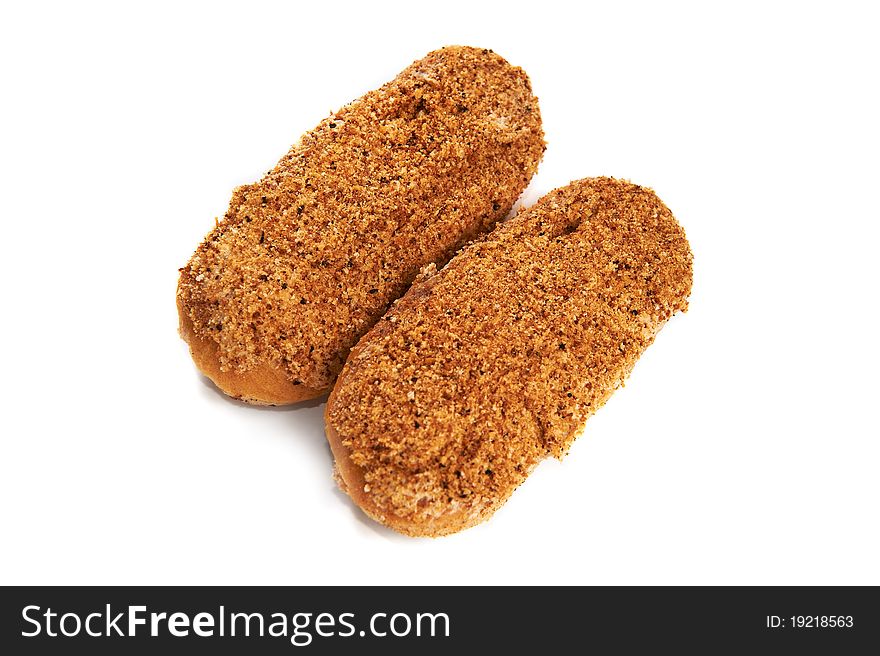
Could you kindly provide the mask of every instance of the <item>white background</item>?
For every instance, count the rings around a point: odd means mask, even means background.
[[[878,369],[878,152],[878,21],[870,3],[737,3],[725,11],[709,3],[443,3],[142,3],[4,5],[0,16],[2,236],[2,453],[0,457],[0,583],[235,584],[446,583],[718,584],[880,584]],[[198,375],[176,330],[176,273],[227,205],[233,187],[256,180],[329,111],[390,79],[413,60],[446,43],[491,47],[529,74],[541,104],[549,150],[524,199],[528,203],[574,178],[609,174],[654,187],[684,225],[696,257],[691,311],[670,321],[623,389],[592,419],[564,462],[545,462],[489,522],[448,539],[406,539],[367,520],[334,486],[322,422],[323,404],[280,410],[253,409],[224,398]]]

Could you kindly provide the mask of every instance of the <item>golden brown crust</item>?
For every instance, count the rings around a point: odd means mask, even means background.
[[[686,310],[692,282],[692,257],[684,232],[652,190],[608,177],[580,180],[550,194],[456,256],[442,271],[414,284],[352,352],[326,407],[326,430],[345,489],[370,516],[405,534],[438,536],[467,528],[492,514],[545,456],[562,457],[589,417],[621,384],[662,325],[676,312]]]
[[[364,513],[376,521],[403,534],[415,537],[429,536],[436,537],[453,533],[476,524],[487,518],[490,513],[480,512],[471,517],[465,516],[466,511],[458,512],[452,511],[416,526],[407,518],[399,516],[392,511],[381,507],[375,503],[364,478],[364,470],[352,462],[350,449],[345,445],[329,419],[330,403],[325,410],[325,434],[334,457],[335,465],[335,478],[340,488],[351,497]],[[345,367],[337,380],[336,386],[340,385],[346,371]],[[358,351],[357,345],[352,354]]]
[[[192,346],[197,365],[223,388],[253,402],[284,403],[322,393],[332,385],[351,347],[406,289],[422,266],[434,262],[442,265],[457,249],[505,216],[534,173],[544,148],[538,104],[525,73],[488,50],[448,46],[412,64],[394,80],[339,110],[302,138],[260,182],[235,190],[228,212],[181,271],[177,295],[183,335]]]
[[[198,335],[193,329],[193,324],[187,313],[183,311],[178,300],[179,330],[182,337],[188,344],[193,361],[202,373],[207,377],[222,391],[229,396],[254,405],[287,405],[319,397],[326,393],[326,390],[320,390],[301,385],[293,385],[283,371],[266,363],[261,363],[251,369],[241,372],[234,370],[221,370],[218,343],[211,338]]]

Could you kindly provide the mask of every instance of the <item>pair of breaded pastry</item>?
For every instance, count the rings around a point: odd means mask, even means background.
[[[666,207],[650,190],[611,178],[584,179],[552,193],[487,234],[509,210],[534,173],[544,149],[539,110],[525,74],[490,51],[451,46],[412,64],[390,83],[343,108],[305,136],[259,184],[237,189],[227,214],[181,272],[178,296],[181,330],[200,369],[228,394],[257,404],[284,404],[318,396],[334,386],[326,410],[326,434],[336,460],[339,484],[368,515],[402,533],[433,536],[452,533],[482,521],[498,508],[543,457],[563,455],[590,415],[609,398],[669,316],[688,307],[693,262],[685,234]]]

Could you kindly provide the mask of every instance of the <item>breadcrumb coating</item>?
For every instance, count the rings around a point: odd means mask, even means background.
[[[345,488],[370,516],[410,535],[440,535],[457,531],[484,520],[505,501],[539,461],[549,456],[561,459],[592,413],[620,386],[662,325],[676,312],[686,310],[692,282],[692,255],[684,232],[668,209],[650,189],[610,178],[583,179],[546,195],[536,204],[466,248],[441,271],[416,283],[357,345],[327,403],[327,430]]]
[[[260,182],[235,189],[228,211],[180,271],[178,297],[183,337],[192,343],[205,337],[216,342],[219,372],[243,372],[268,367],[280,369],[291,383],[321,393],[333,383],[353,345],[407,289],[423,265],[446,262],[457,249],[504,218],[533,175],[545,149],[538,104],[525,73],[489,50],[454,46],[440,49],[413,63],[389,83],[337,111],[304,136]]]

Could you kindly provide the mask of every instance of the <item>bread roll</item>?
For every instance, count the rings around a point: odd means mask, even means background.
[[[543,458],[563,456],[588,419],[622,383],[660,328],[675,312],[686,310],[692,281],[692,257],[685,234],[668,209],[650,189],[610,178],[584,179],[545,195],[538,203],[463,250],[440,272],[416,283],[355,347],[327,403],[326,433],[337,463],[337,476],[343,488],[369,516],[398,531],[412,536],[437,536],[459,531],[486,519],[501,506]]]
[[[392,81],[332,114],[298,142],[260,182],[235,189],[228,211],[181,270],[177,294],[181,335],[189,344],[196,366],[227,394],[256,404],[285,404],[319,396],[331,387],[351,348],[407,288],[421,267],[431,263],[444,264],[456,250],[506,215],[535,172],[544,149],[540,113],[526,74],[489,50],[447,46],[412,64]]]

